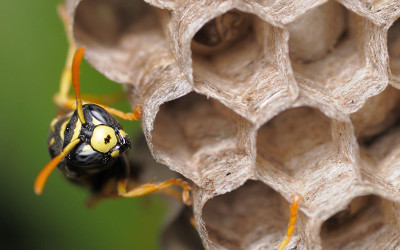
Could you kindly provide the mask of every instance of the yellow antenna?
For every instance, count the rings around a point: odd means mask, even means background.
[[[44,186],[49,176],[54,169],[61,161],[80,141],[80,139],[75,139],[68,144],[62,151],[59,155],[52,159],[42,170],[37,177],[34,184],[34,190],[37,195],[39,195],[43,192]],[[72,68],[72,77],[73,85],[76,96],[76,106],[79,119],[83,125],[85,122],[82,106],[82,102],[80,90],[79,71],[80,66],[83,56],[85,49],[83,46],[76,51],[73,59]]]
[[[39,195],[43,192],[44,186],[50,174],[54,169],[60,162],[69,152],[75,146],[80,142],[80,139],[75,139],[68,144],[59,155],[52,159],[42,170],[37,177],[34,184],[34,190],[37,195]]]
[[[85,121],[82,106],[82,102],[80,90],[79,70],[83,56],[85,49],[86,48],[82,47],[78,49],[75,53],[72,65],[72,77],[73,87],[75,92],[76,98],[76,105],[78,116],[82,124],[85,124]]]

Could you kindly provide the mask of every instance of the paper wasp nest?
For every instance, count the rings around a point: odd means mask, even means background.
[[[156,160],[190,180],[194,187],[192,195],[194,216],[204,245],[210,249],[275,249],[286,234],[291,196],[297,192],[302,198],[296,231],[287,249],[400,249],[400,2],[393,0],[379,0],[371,7],[372,0],[172,0],[68,0],[67,5],[74,37],[78,44],[87,46],[86,58],[94,67],[111,79],[124,84],[133,106],[139,102],[144,108],[142,123],[147,142]]]

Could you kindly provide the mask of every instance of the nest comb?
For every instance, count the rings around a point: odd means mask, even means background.
[[[305,249],[396,249],[400,247],[400,22],[400,2],[393,0],[378,0],[372,5],[372,0],[220,0],[131,0],[66,0],[75,42],[87,47],[86,59],[98,70],[110,79],[124,84],[133,108],[138,103],[143,105],[142,127],[154,159],[193,182],[193,212],[203,244],[210,249],[275,249],[285,235],[292,195],[297,192],[305,199],[301,202],[297,228],[288,248]]]

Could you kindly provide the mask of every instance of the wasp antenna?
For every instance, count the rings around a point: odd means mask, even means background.
[[[72,77],[73,87],[75,92],[76,98],[76,104],[78,115],[79,118],[82,124],[85,124],[85,121],[83,113],[82,104],[82,100],[80,90],[79,70],[83,56],[85,49],[84,47],[80,47],[75,53],[72,65]]]
[[[37,195],[39,195],[43,192],[44,186],[50,174],[54,169],[60,162],[69,152],[75,146],[80,142],[80,139],[75,139],[68,144],[59,155],[52,159],[42,170],[38,175],[35,181],[34,186],[34,190]]]

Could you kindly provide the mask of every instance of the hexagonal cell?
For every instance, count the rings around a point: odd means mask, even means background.
[[[252,181],[247,181],[243,186],[229,193],[215,197],[207,201],[203,209],[203,220],[210,239],[216,244],[227,249],[276,249],[285,236],[287,226],[289,219],[289,208],[290,204],[271,188],[260,182]]]
[[[319,86],[333,90],[342,87],[347,84],[353,79],[356,72],[364,67],[366,59],[363,50],[363,45],[362,18],[352,13],[335,1],[328,1],[328,2],[305,13],[288,26],[290,32],[289,51],[293,69],[297,73],[299,77],[307,79],[308,84],[315,84]]]
[[[345,210],[338,212],[323,223],[320,233],[323,249],[397,249],[400,243],[399,222],[394,216],[398,214],[399,204],[390,201],[374,195],[357,197],[353,199]]]
[[[295,61],[307,64],[320,59],[328,55],[339,42],[341,38],[345,35],[346,11],[344,7],[338,3],[330,0],[329,2],[310,10],[300,17],[294,22],[288,25],[288,29],[290,33],[289,46],[290,51],[289,52],[290,58]]]
[[[285,46],[282,30],[264,22],[258,16],[233,9],[209,21],[195,34],[191,43],[194,84],[197,91],[217,98],[224,102],[234,103],[228,107],[236,107],[243,110],[239,114],[248,114],[260,108],[265,108],[272,99],[282,96],[286,98],[291,95],[288,89],[290,85],[294,85],[294,81],[288,75],[290,71],[285,64],[278,64],[279,59],[284,55],[276,55],[285,50],[281,46]]]
[[[389,85],[383,92],[367,100],[362,108],[350,116],[354,127],[355,134],[361,147],[369,148],[374,142],[379,141],[379,138],[384,137],[385,131],[387,132],[400,121],[400,91]]]
[[[202,59],[207,61],[214,62],[218,66],[218,58],[222,56],[221,53],[225,56],[229,54],[223,51],[230,50],[232,53],[232,47],[239,50],[238,54],[242,53],[246,54],[244,43],[257,46],[251,49],[251,59],[256,56],[253,51],[258,48],[261,49],[261,44],[257,44],[256,34],[259,32],[256,28],[255,21],[257,20],[256,16],[233,9],[207,22],[194,36],[191,43],[194,59],[201,61]],[[221,68],[228,70],[224,67]]]
[[[163,104],[155,120],[154,129],[152,132],[154,153],[159,156],[161,161],[165,163],[171,168],[181,173],[196,182],[200,180],[208,182],[206,183],[199,183],[200,186],[205,185],[211,185],[215,188],[221,185],[226,186],[233,185],[234,181],[229,183],[225,178],[231,178],[238,181],[242,177],[246,178],[249,174],[246,170],[250,165],[248,156],[246,152],[245,146],[239,137],[240,130],[243,129],[242,123],[243,119],[215,100],[207,98],[198,94],[192,93],[176,100]],[[242,171],[235,171],[238,167]]]
[[[135,0],[131,1],[119,0],[110,1],[104,0],[82,0],[76,9],[73,30],[74,36],[78,45],[83,45],[87,48],[85,54],[89,62],[98,70],[114,81],[126,83],[128,82],[136,84],[140,81],[136,77],[143,75],[135,72],[143,68],[143,64],[152,65],[154,61],[161,62],[160,57],[164,56],[169,47],[163,33],[163,29],[161,25],[158,21],[162,18],[170,15],[168,11],[156,9],[143,1]],[[150,49],[152,53],[151,56],[144,52]]]
[[[382,93],[369,99],[359,111],[351,115],[351,117],[360,148],[361,159],[364,161],[362,165],[364,177],[375,182],[381,182],[378,180],[373,180],[378,177],[383,179],[388,183],[400,187],[398,164],[400,145],[400,91],[390,86],[388,86]]]
[[[375,141],[370,147],[363,151],[361,151],[361,156],[363,161],[363,177],[370,182],[382,188],[385,188],[389,191],[398,192],[400,185],[400,136],[400,122],[398,121],[393,127],[381,135],[382,137]]]
[[[282,172],[289,176],[308,179],[312,175],[321,171],[330,164],[321,164],[337,154],[337,149],[334,148],[331,127],[329,118],[316,109],[308,107],[301,107],[287,110],[278,115],[260,128],[257,137],[257,171],[274,173],[277,172]]]
[[[395,187],[400,188],[400,169],[398,164],[400,157],[400,91],[388,85],[385,91],[377,96],[371,98],[365,103],[364,107],[357,112],[351,115],[352,120],[360,148],[360,153],[362,161],[361,165],[362,169],[363,178],[382,187],[391,188]],[[385,186],[388,184],[393,185],[391,187]]]
[[[389,29],[388,34],[387,41],[388,51],[390,63],[390,67],[392,75],[396,77],[400,77],[400,19],[396,20]]]
[[[76,11],[76,17],[74,25],[74,30],[79,33],[76,34],[78,40],[80,40],[80,36],[87,36],[97,43],[110,46],[116,45],[127,31],[134,25],[143,20],[147,16],[154,12],[152,7],[142,1],[129,1],[117,0],[112,2],[105,0],[84,0],[79,5]]]

